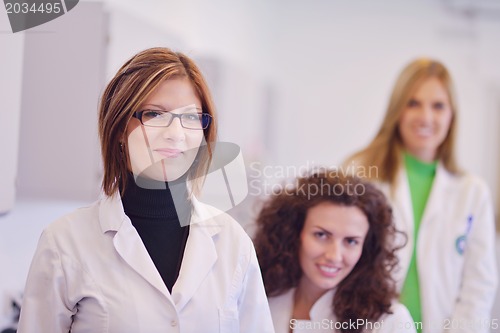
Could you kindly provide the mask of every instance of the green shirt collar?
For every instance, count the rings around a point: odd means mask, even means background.
[[[437,160],[432,162],[425,162],[412,155],[407,152],[404,152],[403,157],[404,155],[404,161],[406,169],[415,173],[420,174],[434,175],[435,174],[438,162]]]

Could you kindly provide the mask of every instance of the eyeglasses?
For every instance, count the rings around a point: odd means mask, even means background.
[[[212,119],[211,115],[207,113],[188,112],[188,113],[177,114],[170,111],[156,110],[144,110],[133,113],[133,117],[138,118],[144,126],[155,127],[166,127],[170,126],[174,118],[179,118],[182,127],[188,129],[200,130],[205,129],[209,126]],[[198,108],[191,108],[195,110],[202,110]]]

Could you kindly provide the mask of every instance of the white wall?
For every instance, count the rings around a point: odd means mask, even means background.
[[[430,56],[441,60],[449,67],[456,82],[460,109],[458,150],[459,160],[464,167],[482,176],[491,184],[495,201],[499,203],[500,179],[498,174],[500,155],[500,118],[499,114],[500,70],[496,60],[500,58],[500,27],[499,8],[487,1],[402,1],[392,0],[374,1],[366,0],[344,1],[317,0],[241,1],[217,0],[208,2],[199,0],[177,1],[115,1],[108,1],[110,6],[119,7],[178,37],[183,43],[182,48],[191,55],[215,58],[229,71],[235,73],[228,84],[234,89],[221,98],[218,104],[221,115],[221,136],[243,144],[244,150],[258,150],[250,156],[259,156],[260,160],[273,165],[305,165],[307,161],[330,165],[339,163],[349,154],[368,143],[380,124],[393,83],[401,68],[417,56]],[[462,14],[461,10],[475,4],[477,9],[493,7],[488,17]],[[225,121],[228,117],[248,120],[246,127],[241,122]],[[249,81],[252,90],[261,92],[247,93]],[[272,142],[258,143],[263,138],[269,138]],[[257,142],[253,146],[248,144],[248,140]],[[248,130],[260,134],[251,136]]]
[[[211,57],[236,74],[229,80],[234,82],[230,102],[221,101],[221,130],[223,136],[235,141],[244,133],[255,130],[259,137],[273,139],[257,149],[266,162],[282,165],[301,165],[308,161],[326,164],[339,163],[345,156],[368,142],[379,125],[395,77],[405,63],[419,55],[428,55],[440,59],[449,66],[457,83],[460,109],[459,156],[463,165],[487,179],[496,199],[500,182],[498,174],[500,156],[498,147],[500,123],[499,112],[500,67],[495,64],[500,55],[500,25],[499,20],[465,18],[447,11],[440,1],[409,1],[404,3],[394,0],[377,1],[359,0],[347,2],[321,0],[306,2],[296,0],[265,2],[215,0],[209,3],[200,0],[178,1],[110,1],[106,5],[111,12],[107,67],[105,75],[107,80],[121,63],[134,52],[145,47],[161,44],[180,49],[195,57]],[[246,82],[250,82],[251,89],[264,91],[259,93],[238,93],[238,83],[247,91]],[[249,120],[250,126],[223,120],[229,117]],[[17,59],[9,69],[10,73],[18,73],[20,63]],[[5,48],[16,54],[22,54],[22,42],[17,47]],[[265,100],[270,93],[272,102],[255,102],[256,97]],[[138,22],[142,20],[147,27],[141,33]],[[270,118],[259,109],[266,109],[272,113]],[[245,133],[244,145],[252,136]],[[4,95],[15,98],[16,93]]]
[[[0,278],[0,329],[9,322],[8,307],[5,303],[7,298],[3,295],[10,290],[20,291],[19,286],[12,286],[11,273],[13,278],[19,280],[27,274],[23,271],[12,271],[17,256],[13,254],[14,250],[10,249],[11,244],[7,244],[7,240],[12,238],[2,230],[6,222],[6,214],[14,207],[15,191],[15,180],[17,173],[17,164],[19,133],[20,110],[21,106],[22,65],[24,45],[24,35],[20,34],[15,35],[10,33],[10,26],[6,12],[0,10],[0,45],[2,50],[0,54],[0,131],[1,135],[0,142],[0,155],[2,159],[0,163],[0,260],[2,271]],[[25,257],[21,265],[28,263],[30,259]],[[8,224],[9,228],[13,227],[22,230],[15,224]],[[33,241],[29,241],[30,246],[35,243]],[[28,256],[32,256],[31,250]]]
[[[500,36],[500,20],[495,23],[468,20],[449,15],[438,2],[404,1],[322,1],[306,2],[298,1],[274,2],[276,16],[269,23],[268,45],[269,60],[267,70],[275,81],[280,93],[277,108],[284,119],[281,124],[275,124],[275,130],[281,133],[280,149],[276,151],[278,163],[300,164],[309,159],[328,164],[340,162],[345,156],[368,142],[378,128],[388,100],[388,96],[397,75],[404,65],[417,56],[426,55],[439,59],[449,66],[457,84],[460,110],[459,151],[460,160],[464,166],[485,176],[492,177],[491,170],[498,170],[498,166],[486,157],[498,152],[498,140],[485,144],[492,134],[499,131],[498,122],[495,129],[489,128],[491,111],[483,107],[492,92],[485,92],[485,87],[500,80],[500,73],[492,54],[499,55],[500,49],[495,42]],[[315,114],[320,121],[315,124],[310,119]]]
[[[0,133],[2,133],[0,144],[0,156],[2,156],[2,161],[0,164],[0,215],[9,211],[14,204],[15,194],[15,178],[17,174],[17,162],[19,139],[19,129],[21,102],[22,65],[24,46],[24,34],[10,34],[10,26],[6,12],[0,10],[0,43],[2,51],[0,53]]]

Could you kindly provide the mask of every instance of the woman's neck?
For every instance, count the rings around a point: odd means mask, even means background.
[[[303,278],[299,283],[295,291],[294,298],[294,302],[293,313],[292,318],[299,319],[310,320],[310,312],[313,306],[319,298],[325,294],[329,290],[318,288],[309,281],[307,281]]]
[[[129,173],[126,186],[122,196],[122,202],[126,214],[130,216],[138,216],[149,219],[154,218],[167,219],[178,218],[182,225],[186,224],[185,218],[190,217],[191,207],[187,188],[185,183],[178,183],[178,184],[152,180]]]

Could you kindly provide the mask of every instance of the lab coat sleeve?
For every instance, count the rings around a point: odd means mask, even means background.
[[[490,315],[496,292],[498,275],[497,277],[495,254],[495,228],[492,202],[486,184],[481,182],[475,194],[477,201],[475,216],[467,241],[464,256],[464,263],[460,293],[453,312],[449,322],[445,322],[449,329],[445,332],[460,333],[470,332],[483,333],[490,332],[490,328],[493,324]]]
[[[41,236],[28,275],[22,303],[18,332],[21,333],[36,333],[40,332],[63,333],[69,333],[73,316],[76,312],[76,307],[72,305],[67,296],[67,283],[65,273],[62,264],[61,255],[56,249],[54,240],[48,231],[44,231]]]
[[[256,332],[265,333],[274,333],[274,328],[268,303],[264,288],[260,269],[253,244],[249,240],[250,251],[248,265],[245,271],[243,286],[238,303],[239,311],[240,333],[252,333]]]

